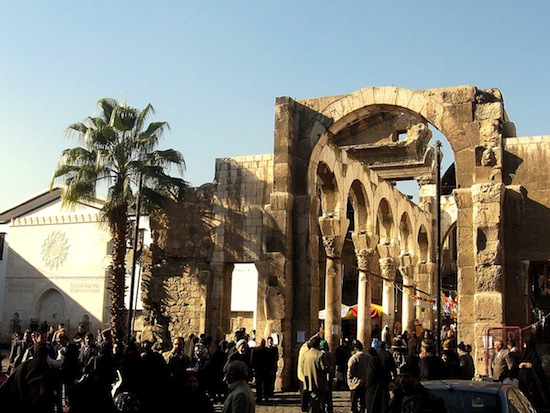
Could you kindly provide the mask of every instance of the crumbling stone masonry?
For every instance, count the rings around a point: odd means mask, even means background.
[[[479,373],[485,365],[483,339],[488,327],[508,325],[527,326],[531,321],[530,293],[536,265],[549,261],[548,227],[550,222],[549,136],[517,138],[514,125],[508,118],[498,89],[483,90],[470,86],[414,91],[396,87],[369,87],[350,94],[297,101],[283,96],[275,101],[274,154],[217,159],[215,182],[187,190],[184,201],[175,201],[165,212],[151,219],[154,241],[143,284],[147,321],[174,336],[202,332],[218,340],[230,332],[231,296],[231,273],[235,263],[254,263],[259,273],[257,334],[260,338],[276,332],[280,338],[279,388],[291,388],[295,383],[296,358],[301,338],[310,336],[320,329],[318,310],[327,309],[322,331],[333,350],[343,336],[340,303],[359,303],[356,337],[369,341],[372,324],[369,313],[371,301],[383,306],[382,325],[400,323],[403,329],[411,329],[415,318],[428,328],[434,326],[434,311],[413,306],[411,296],[423,293],[434,296],[436,267],[435,200],[435,151],[429,142],[435,129],[449,142],[454,158],[453,189],[443,194],[442,225],[445,245],[456,245],[456,261],[448,268],[455,268],[459,301],[459,340],[473,344]],[[417,205],[397,190],[391,182],[413,179],[419,183],[420,197]],[[394,283],[403,284],[403,300],[394,303]]]

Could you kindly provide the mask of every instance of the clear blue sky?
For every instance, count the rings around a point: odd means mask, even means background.
[[[153,119],[169,121],[171,128],[159,147],[181,150],[188,165],[185,177],[194,187],[213,180],[215,158],[273,152],[274,101],[279,95],[301,99],[350,93],[364,87],[393,85],[411,89],[421,89],[468,85],[502,90],[506,109],[520,136],[550,134],[550,29],[550,2],[544,1],[345,1],[130,1],[36,1],[1,1],[0,21],[0,141],[2,153],[0,168],[0,212],[46,189],[62,150],[78,144],[64,135],[67,126],[95,113],[97,100],[104,97],[126,99],[130,106],[141,108],[150,102],[158,112]]]

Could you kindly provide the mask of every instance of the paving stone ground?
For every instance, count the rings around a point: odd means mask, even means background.
[[[272,402],[268,405],[256,405],[256,413],[300,413],[300,396],[298,391],[288,391],[286,392],[276,392]],[[350,398],[350,394],[349,390],[333,391],[333,400],[334,408],[333,413],[349,413],[351,409]],[[222,404],[216,404],[216,412],[221,412]]]

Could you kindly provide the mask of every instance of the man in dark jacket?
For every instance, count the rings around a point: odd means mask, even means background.
[[[418,378],[419,370],[415,365],[410,364],[406,364],[401,367],[397,382],[397,387],[394,392],[394,396],[389,405],[389,413],[447,413],[448,410],[443,399],[439,396],[430,390],[425,388],[420,382]]]
[[[471,380],[474,376],[475,372],[475,368],[472,356],[467,350],[467,346],[462,342],[460,342],[457,347],[458,351],[459,359],[459,369],[458,378],[462,379]]]
[[[422,349],[420,355],[419,354],[420,359],[419,363],[420,371],[419,377],[421,381],[446,378],[446,368],[442,359],[435,354],[435,347],[433,341],[429,339],[424,339],[422,342]]]

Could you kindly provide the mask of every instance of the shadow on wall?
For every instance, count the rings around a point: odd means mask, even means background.
[[[6,274],[6,288],[4,294],[10,298],[4,301],[3,328],[1,339],[3,344],[8,343],[15,324],[19,324],[22,330],[41,328],[47,325],[57,327],[60,322],[64,324],[71,338],[76,333],[78,325],[82,324],[86,327],[86,331],[96,334],[95,329],[103,327],[100,320],[94,317],[89,317],[92,311],[84,306],[87,300],[76,299],[59,288],[54,276],[49,277],[8,246],[8,255],[10,260],[17,263],[19,274]],[[100,284],[79,279],[69,285],[69,290],[97,294],[99,299],[103,300],[105,296],[104,292],[100,290]]]

